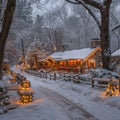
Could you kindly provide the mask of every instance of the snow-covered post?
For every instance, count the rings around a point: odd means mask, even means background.
[[[56,72],[54,72],[54,82],[56,79]]]
[[[92,75],[92,87],[94,87],[94,80]]]
[[[47,79],[47,73],[45,73],[45,79]]]
[[[43,78],[43,70],[41,70],[40,74],[40,78]]]
[[[52,75],[50,73],[50,81],[52,79]]]
[[[65,74],[64,72],[63,78],[65,81]]]

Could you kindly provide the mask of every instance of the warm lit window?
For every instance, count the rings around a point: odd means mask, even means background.
[[[82,64],[82,60],[76,60],[76,64],[77,66],[81,66]]]
[[[68,63],[69,66],[72,67],[76,66],[76,60],[70,60]]]
[[[96,64],[95,63],[91,63],[91,67],[96,68]]]
[[[60,66],[65,67],[66,66],[66,62],[65,61],[61,61],[60,64]]]
[[[88,64],[88,67],[91,68],[96,68],[96,64],[95,60],[90,60]]]

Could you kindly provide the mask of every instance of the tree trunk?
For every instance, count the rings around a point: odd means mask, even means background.
[[[16,0],[8,0],[7,3],[6,9],[5,9],[4,13],[2,26],[0,34],[0,81],[2,79],[2,75],[3,65],[4,55],[5,47],[7,39],[9,33],[10,27],[12,23],[13,16],[15,9],[16,4]]]
[[[111,56],[110,43],[109,28],[109,8],[106,9],[101,11],[101,36],[100,34],[101,38],[101,43],[102,57],[102,64],[104,69],[106,69],[110,70],[110,64]]]

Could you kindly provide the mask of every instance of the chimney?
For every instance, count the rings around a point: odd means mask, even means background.
[[[93,38],[91,41],[91,48],[94,48],[102,46],[101,45],[101,40],[98,38]]]

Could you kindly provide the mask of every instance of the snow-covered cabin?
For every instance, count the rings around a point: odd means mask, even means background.
[[[84,73],[86,70],[94,68],[100,68],[101,66],[101,49],[98,45],[98,40],[96,43],[95,39],[92,44],[91,42],[91,48],[86,48],[75,50],[66,51],[60,52],[56,52],[49,56],[47,60],[51,63],[51,68],[53,68],[53,70],[61,70],[69,72],[79,72]]]

